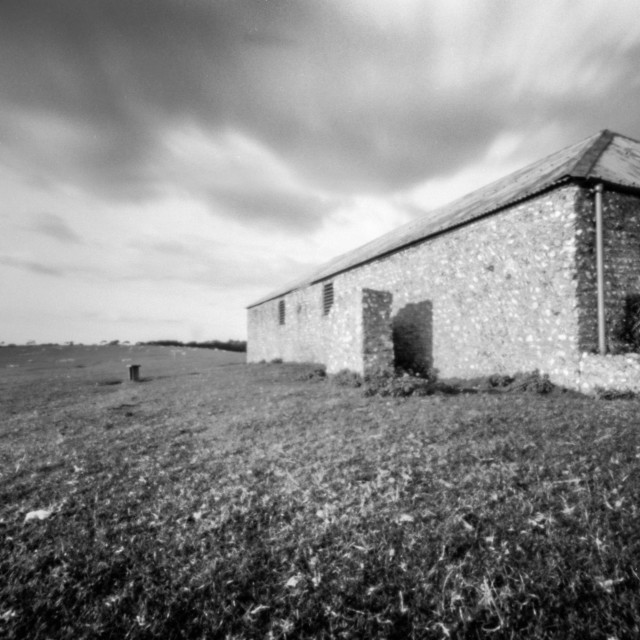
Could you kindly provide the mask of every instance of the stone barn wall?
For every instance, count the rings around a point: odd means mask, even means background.
[[[390,293],[391,334],[397,363],[412,368],[435,367],[441,377],[464,377],[540,369],[558,382],[577,386],[579,373],[579,315],[577,305],[576,245],[577,205],[584,198],[578,186],[565,186],[346,272],[325,282],[333,282],[335,301],[328,315],[323,314],[322,297],[323,283],[319,283],[249,309],[248,358],[250,362],[280,358],[287,361],[311,361],[327,364],[329,372],[347,368],[363,371],[362,290],[366,288]],[[286,301],[286,324],[278,325],[278,301]]]
[[[248,362],[269,361],[280,358],[285,361],[300,362],[314,362],[326,364],[329,371],[334,372],[346,369],[360,373],[370,370],[393,366],[393,347],[390,315],[392,297],[389,292],[382,292],[360,287],[353,289],[336,291],[333,305],[328,314],[324,314],[322,285],[315,285],[250,309],[248,331]],[[285,303],[285,324],[279,322],[279,304],[282,299]]]
[[[636,353],[631,353],[623,355],[602,355],[584,353],[579,364],[580,374],[580,381],[579,390],[587,394],[592,394],[601,389],[606,390],[630,391],[634,393],[640,393],[640,355]]]
[[[640,302],[640,197],[609,191],[605,189],[603,195],[603,237],[606,340],[609,349],[615,354],[626,350],[625,340],[627,313],[634,301]],[[594,194],[582,189],[576,206],[580,213],[576,232],[577,242],[576,262],[577,266],[580,327],[579,347],[582,352],[595,352],[598,346],[597,303],[597,276],[596,272]]]

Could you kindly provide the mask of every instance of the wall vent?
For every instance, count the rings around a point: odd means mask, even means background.
[[[328,315],[333,305],[334,301],[334,291],[333,282],[330,282],[323,285],[323,315]]]
[[[284,326],[285,322],[285,302],[284,300],[280,300],[278,304],[278,312],[279,324]]]

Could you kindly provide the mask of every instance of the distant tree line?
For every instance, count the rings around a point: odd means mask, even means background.
[[[192,341],[188,342],[184,342],[176,340],[158,340],[139,343],[144,345],[155,346],[186,347],[192,347],[224,350],[238,352],[246,352],[247,345],[246,341],[234,340],[223,341],[215,340],[200,342]]]
[[[158,340],[154,341],[138,342],[135,345],[163,346],[178,347],[191,347],[223,350],[237,352],[246,352],[247,348],[247,341],[235,340],[231,340],[223,341],[215,340],[200,342],[192,341],[188,342],[184,342],[176,340]],[[37,343],[34,341],[27,341],[26,346],[53,347],[60,347],[60,343]],[[109,346],[130,345],[129,341],[110,340],[112,341],[103,340],[100,344]],[[13,347],[20,346],[13,343],[6,343],[0,340],[0,347]],[[74,346],[74,341],[64,342],[64,346]],[[83,345],[77,342],[78,347]]]

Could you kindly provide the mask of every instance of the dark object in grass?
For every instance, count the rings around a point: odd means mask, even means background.
[[[515,381],[514,377],[506,375],[494,374],[488,378],[488,384],[493,388],[507,388]]]
[[[326,371],[324,367],[318,366],[320,367],[316,367],[307,373],[307,379],[311,381],[316,381],[325,380],[327,376]]]
[[[552,392],[556,387],[549,379],[548,374],[541,374],[537,369],[532,372],[527,372],[517,373],[512,376],[501,374],[494,374],[476,381],[475,386],[479,392],[498,393],[516,393],[520,392],[544,394]]]
[[[354,388],[358,388],[362,386],[364,381],[362,375],[347,369],[343,369],[333,375],[331,379],[336,385]]]
[[[437,386],[436,381],[434,377],[424,377],[413,375],[407,372],[398,372],[384,370],[371,373],[365,376],[365,383],[364,396],[374,396],[374,395],[395,397],[424,396],[431,395],[436,392]]]
[[[480,379],[473,387],[463,381],[452,381],[446,382],[438,381],[434,372],[424,377],[407,372],[398,371],[394,372],[386,371],[376,372],[365,377],[365,396],[371,396],[375,395],[396,397],[425,396],[439,393],[450,395],[481,392],[494,393],[525,393],[546,394],[550,393],[556,389],[547,374],[541,374],[537,370],[532,372],[518,373],[513,376],[495,374],[484,379]]]
[[[607,389],[597,387],[595,390],[595,395],[597,399],[602,400],[631,400],[637,397],[633,391],[629,390]]]
[[[512,382],[505,387],[505,391],[510,392],[518,392],[520,391],[530,393],[547,394],[554,390],[554,386],[547,374],[542,374],[537,370],[529,373],[516,374]]]
[[[116,411],[122,409],[127,409],[132,408],[138,406],[138,404],[127,403],[123,403],[117,406],[109,407],[110,410]]]
[[[289,379],[292,381],[298,381],[321,382],[326,380],[327,378],[326,370],[324,366],[313,363],[301,363],[297,364],[292,364],[287,367],[290,371],[291,376]]]
[[[132,365],[128,365],[129,379],[131,381],[139,381],[140,379],[140,371],[141,365],[137,364],[130,364]]]
[[[99,383],[97,384],[100,386],[112,386],[121,384],[122,382],[121,380],[109,379],[111,380],[106,380]]]

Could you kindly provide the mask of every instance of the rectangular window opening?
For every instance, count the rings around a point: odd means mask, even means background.
[[[323,315],[328,315],[333,305],[334,301],[334,289],[333,282],[330,282],[323,285]]]
[[[285,302],[284,300],[280,300],[278,304],[278,312],[279,324],[284,326],[285,322]]]

